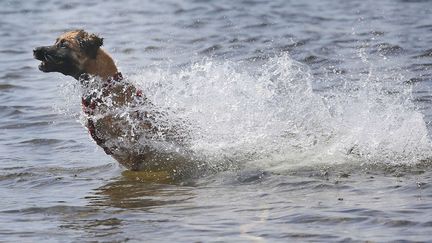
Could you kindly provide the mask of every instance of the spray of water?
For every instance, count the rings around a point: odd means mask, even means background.
[[[254,166],[270,170],[284,170],[297,166],[307,166],[316,164],[353,163],[413,164],[432,157],[432,147],[422,115],[412,104],[410,88],[402,85],[395,85],[395,76],[388,77],[371,69],[365,77],[361,77],[355,82],[347,82],[345,86],[318,93],[312,90],[313,77],[308,67],[291,59],[287,54],[268,59],[263,65],[206,59],[185,68],[153,68],[144,70],[128,78],[136,83],[155,107],[148,112],[163,112],[178,125],[179,119],[188,139],[185,149],[193,160],[204,162],[214,168],[236,167],[241,165]],[[170,120],[160,119],[161,126],[170,127]],[[146,139],[145,146],[152,146],[151,140]],[[141,146],[138,142],[131,149]],[[160,143],[153,146],[160,150]],[[126,129],[134,126],[130,123]]]
[[[432,157],[431,145],[422,114],[417,111],[410,100],[411,93],[409,88],[391,82],[389,87],[386,81],[393,80],[371,70],[354,85],[350,85],[319,94],[313,92],[311,85],[313,77],[306,66],[291,59],[287,54],[269,59],[264,65],[250,69],[245,63],[221,62],[210,60],[204,60],[181,70],[157,69],[147,70],[133,78],[141,81],[140,85],[158,107],[170,108],[179,111],[183,119],[190,121],[191,142],[190,149],[213,166],[241,163],[247,161],[261,167],[276,169],[282,169],[297,165],[303,166],[318,163],[340,163],[356,161],[363,163],[410,164]]]

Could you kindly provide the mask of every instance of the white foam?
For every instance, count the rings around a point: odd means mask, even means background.
[[[410,87],[400,85],[404,79],[400,72],[394,73],[371,68],[367,74],[359,76],[357,81],[347,80],[343,87],[326,91],[314,92],[312,88],[314,77],[307,66],[293,60],[286,53],[278,57],[272,58],[260,65],[243,62],[221,61],[206,59],[184,68],[150,68],[128,78],[137,84],[156,107],[174,121],[173,127],[178,127],[180,119],[182,127],[189,132],[189,140],[186,150],[191,152],[196,160],[203,161],[216,168],[244,165],[271,170],[283,171],[298,166],[310,166],[316,164],[355,163],[406,164],[414,164],[432,157],[432,148],[423,116],[412,103]],[[74,96],[66,99],[66,105],[58,109],[71,115],[71,102],[78,103],[76,85],[69,84],[64,86],[62,94],[66,97]],[[159,119],[162,127],[170,127],[170,121]],[[154,149],[162,149],[160,143],[154,142]],[[145,146],[152,146],[151,141],[145,141]],[[131,149],[139,149],[140,144],[136,144]],[[330,79],[325,81],[331,84],[335,81]]]
[[[410,100],[410,88],[396,85],[389,90],[387,86],[388,76],[371,72],[355,84],[356,88],[350,87],[318,94],[313,91],[311,85],[313,77],[308,67],[293,60],[286,54],[268,60],[264,65],[251,67],[246,63],[222,62],[208,59],[179,70],[156,68],[145,70],[131,78],[139,83],[144,92],[158,107],[178,111],[176,114],[189,122],[188,128],[191,132],[190,149],[200,158],[215,166],[237,165],[244,162],[268,169],[284,169],[299,165],[303,166],[318,163],[342,163],[355,161],[362,163],[412,164],[431,157],[432,153],[430,140],[427,135],[427,130],[421,113],[417,111]]]

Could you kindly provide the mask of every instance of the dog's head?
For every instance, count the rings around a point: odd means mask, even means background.
[[[42,61],[38,69],[44,72],[59,72],[65,75],[71,76],[77,79],[81,74],[86,72],[86,66],[89,60],[93,60],[96,59],[98,51],[103,43],[103,39],[94,34],[90,34],[82,30],[75,30],[64,33],[56,39],[56,42],[51,46],[46,46],[38,47],[33,50],[33,54],[35,59]]]

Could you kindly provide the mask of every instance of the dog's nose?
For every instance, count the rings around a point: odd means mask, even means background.
[[[37,53],[39,53],[41,48],[39,47],[37,47],[33,49],[33,55],[35,55],[36,57]]]
[[[43,58],[44,48],[42,47],[37,47],[33,49],[33,55],[35,59],[42,60]]]
[[[33,49],[33,53],[35,54],[41,52],[43,49],[43,47],[36,47]]]

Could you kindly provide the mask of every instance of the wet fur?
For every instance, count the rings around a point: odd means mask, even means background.
[[[43,62],[38,67],[42,72],[59,72],[65,75],[71,76],[80,81],[83,86],[87,85],[83,76],[95,77],[101,83],[93,83],[92,89],[98,89],[101,95],[96,98],[91,98],[98,102],[98,106],[94,111],[104,115],[92,124],[88,124],[92,121],[90,116],[87,126],[89,130],[95,130],[92,136],[98,145],[102,147],[105,151],[122,164],[132,170],[161,171],[169,170],[179,172],[189,164],[185,160],[180,158],[172,159],[167,163],[165,157],[152,150],[147,150],[144,148],[141,152],[129,151],[127,146],[120,148],[114,148],[116,152],[110,152],[114,149],[101,140],[118,139],[128,139],[130,143],[134,142],[136,138],[124,135],[129,133],[124,129],[132,129],[124,126],[125,122],[123,119],[109,113],[108,110],[113,107],[132,106],[138,106],[144,104],[149,105],[145,97],[140,96],[138,102],[136,95],[138,91],[134,85],[126,81],[119,82],[114,85],[107,86],[103,84],[105,81],[111,79],[118,73],[118,69],[110,55],[100,48],[103,43],[103,39],[94,34],[90,34],[82,30],[74,30],[63,34],[58,37],[53,46],[43,46],[34,49],[34,58]],[[139,127],[144,133],[142,137],[152,133],[161,132],[168,134],[174,134],[179,132],[168,129],[161,131],[152,127],[151,122],[153,118],[145,112],[138,110],[131,115],[136,116],[134,119],[145,116],[147,118],[139,123]],[[109,97],[112,102],[110,105],[104,104],[104,97]],[[87,98],[89,94],[83,93],[83,99]],[[104,139],[99,139],[95,136],[101,136]]]

